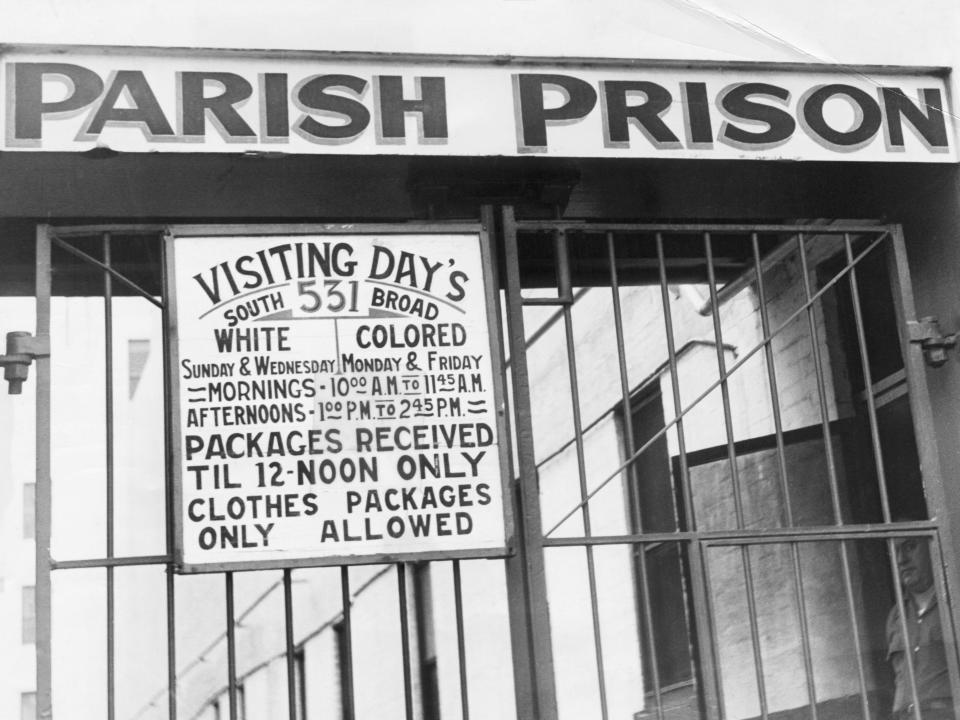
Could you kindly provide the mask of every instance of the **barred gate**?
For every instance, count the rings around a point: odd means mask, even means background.
[[[161,226],[39,227],[37,243],[37,335],[52,338],[52,358],[37,360],[36,623],[38,717],[174,718],[289,718],[672,718],[882,718],[902,704],[921,719],[922,672],[912,654],[889,645],[906,634],[911,601],[899,583],[898,553],[907,538],[929,550],[952,698],[960,680],[945,564],[949,543],[920,348],[908,342],[905,324],[916,319],[900,228],[850,224],[746,225],[668,225],[518,220],[508,208],[485,208],[481,220],[498,246],[514,456],[518,543],[512,558],[180,576],[173,572],[165,412],[170,400],[164,358]],[[79,519],[69,511],[93,495],[103,498],[101,515]]]

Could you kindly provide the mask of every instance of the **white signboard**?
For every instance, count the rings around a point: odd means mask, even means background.
[[[503,494],[502,413],[496,340],[490,325],[492,294],[485,273],[483,236],[473,233],[271,235],[267,236],[174,236],[168,240],[168,289],[173,307],[169,330],[177,411],[175,437],[178,566],[186,571],[394,560],[403,558],[495,556],[505,554],[509,528]]]
[[[256,152],[304,154],[498,156],[544,155],[561,157],[831,160],[835,161],[956,162],[956,130],[944,74],[927,70],[733,65],[645,65],[638,63],[468,60],[464,58],[400,59],[371,55],[278,56],[269,54],[104,48],[49,52],[12,49],[0,55],[4,150],[88,151],[96,148],[125,152]]]

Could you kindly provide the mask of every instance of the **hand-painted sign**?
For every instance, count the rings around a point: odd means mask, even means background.
[[[760,67],[552,64],[531,61],[499,64],[448,59],[395,61],[367,56],[299,58],[246,54],[140,53],[113,49],[98,53],[87,50],[55,55],[15,50],[2,55],[4,150],[81,151],[101,147],[130,152],[257,152],[487,156],[537,154],[566,157],[663,157],[721,159],[759,158],[771,159],[956,162],[955,132],[944,76],[927,72]]]
[[[174,317],[171,323],[171,359],[178,403],[175,437],[178,564],[187,571],[232,567],[361,562],[400,558],[503,555],[507,542],[502,477],[502,414],[488,314],[489,292],[479,234],[356,234],[238,237],[177,236],[169,239]]]

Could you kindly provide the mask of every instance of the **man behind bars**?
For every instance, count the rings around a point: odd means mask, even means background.
[[[892,720],[914,720],[914,702],[905,652],[911,652],[917,699],[923,720],[954,720],[951,691],[942,633],[941,621],[934,582],[928,541],[923,538],[902,538],[895,542],[897,564],[903,595],[909,643],[904,643],[899,609],[895,604],[888,616],[886,626],[888,645],[888,658],[892,664],[895,676],[895,692]]]

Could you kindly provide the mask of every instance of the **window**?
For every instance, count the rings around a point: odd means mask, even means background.
[[[27,692],[21,694],[21,712],[20,716],[21,720],[36,720],[36,692]]]
[[[23,539],[35,539],[35,491],[36,487],[35,483],[27,483],[23,485]]]
[[[22,588],[22,644],[33,644],[36,640],[36,621],[35,590],[34,586],[26,586]]]

